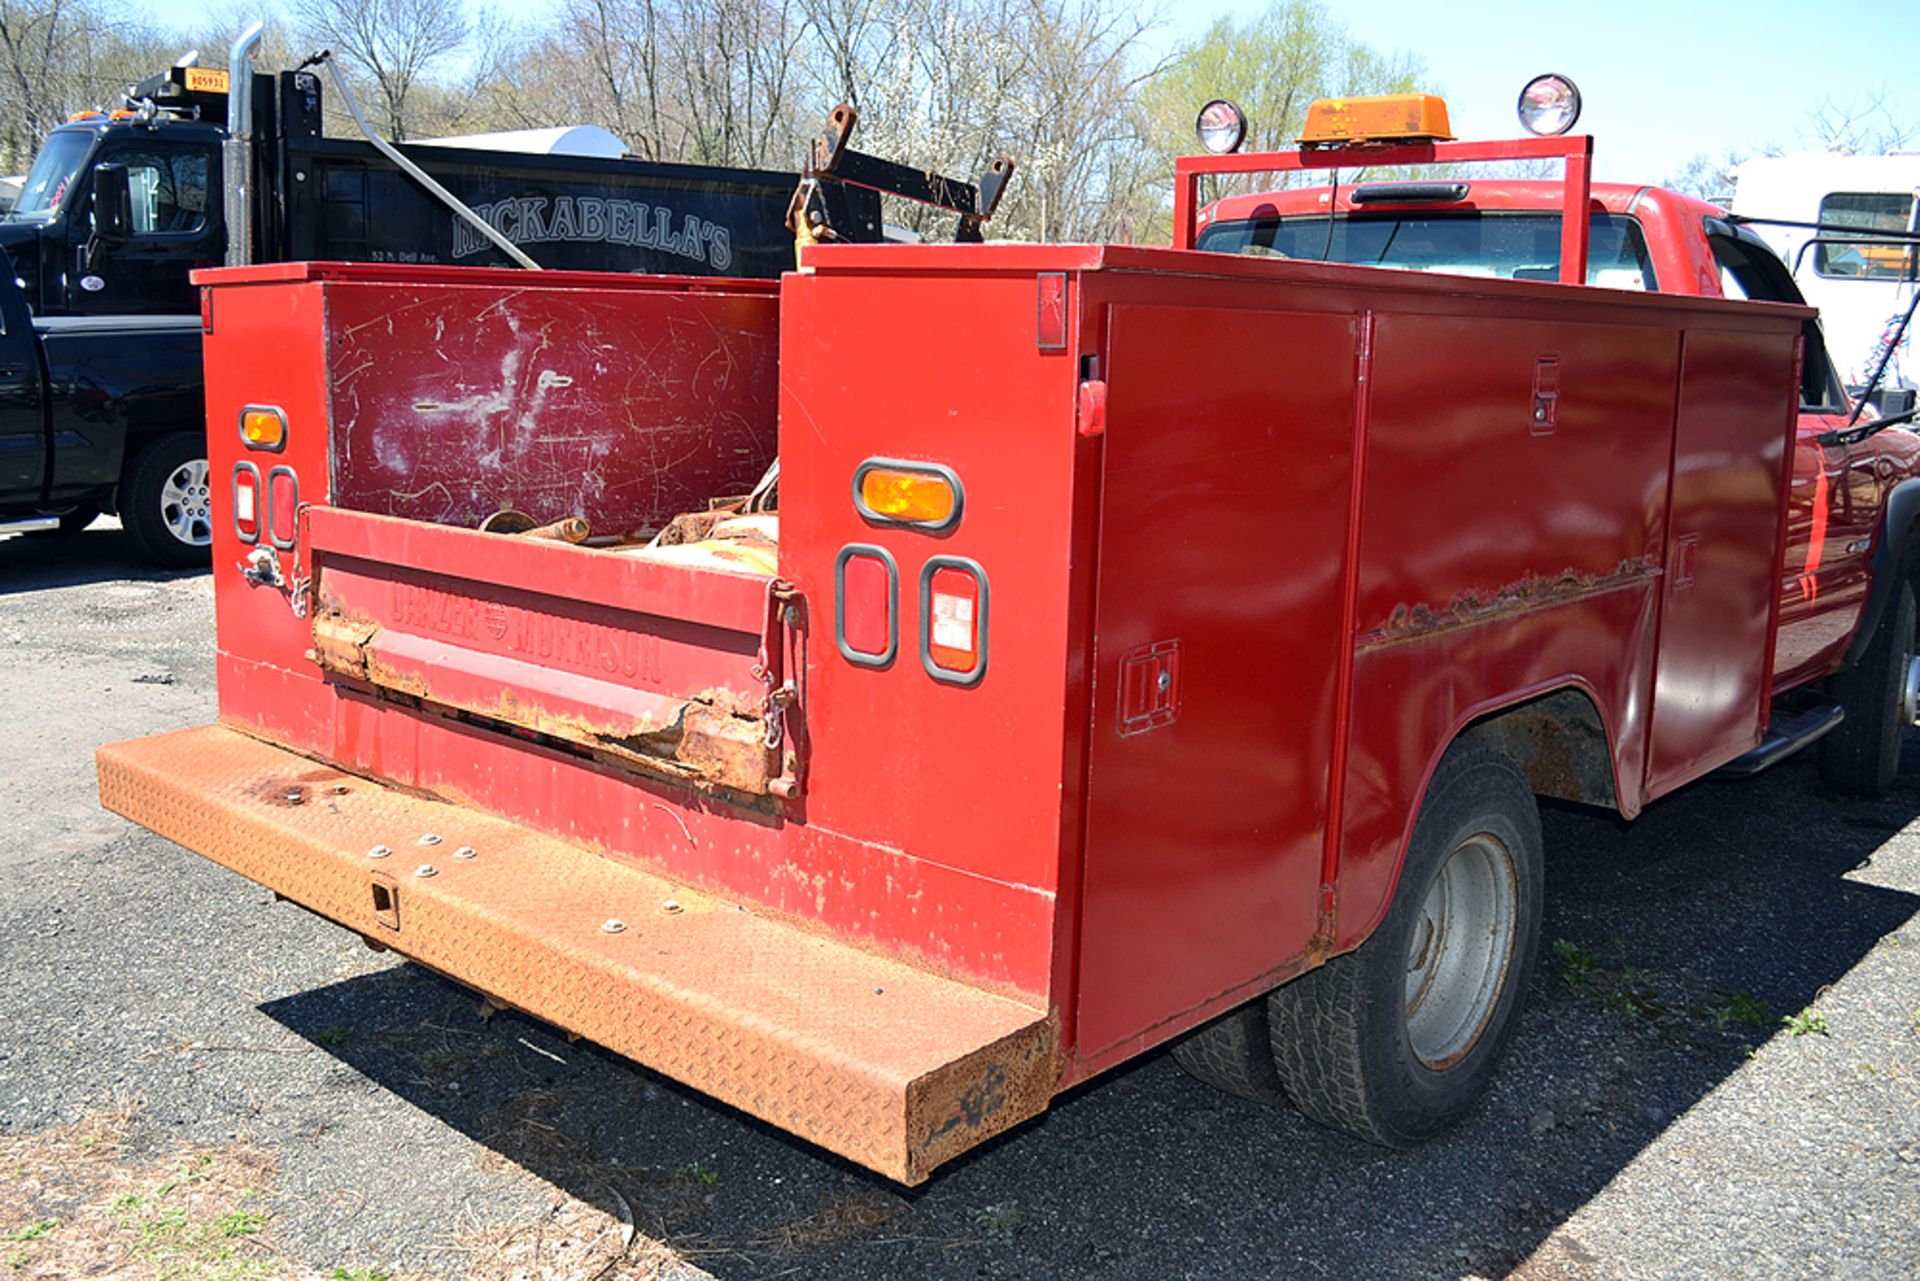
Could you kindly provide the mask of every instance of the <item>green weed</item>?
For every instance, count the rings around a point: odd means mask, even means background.
[[[1010,1244],[1025,1226],[1026,1216],[1017,1201],[1010,1200],[984,1206],[975,1214],[975,1223],[985,1234],[988,1240],[997,1244]]]
[[[59,1219],[46,1219],[38,1221],[5,1236],[0,1236],[0,1242],[19,1243],[36,1240],[45,1236],[59,1225]]]
[[[672,1176],[673,1183],[684,1185],[694,1185],[710,1189],[718,1186],[720,1179],[719,1172],[698,1162],[694,1162],[682,1166],[675,1170]]]
[[[1579,991],[1585,989],[1603,970],[1597,954],[1571,940],[1562,938],[1554,940],[1551,946],[1557,978],[1567,990]]]
[[[1813,1034],[1824,1036],[1830,1035],[1829,1026],[1825,1015],[1814,1007],[1808,1006],[1797,1014],[1782,1017],[1780,1022],[1786,1026],[1790,1035],[1797,1037]]]
[[[1730,992],[1715,992],[1709,1002],[1706,1011],[1706,1019],[1717,1031],[1728,1032],[1736,1025],[1764,1027],[1771,1025],[1773,1017],[1770,1005],[1763,999],[1745,991]]]
[[[213,1228],[220,1235],[227,1238],[244,1237],[261,1231],[268,1223],[268,1216],[252,1210],[238,1210],[217,1217],[213,1222]]]

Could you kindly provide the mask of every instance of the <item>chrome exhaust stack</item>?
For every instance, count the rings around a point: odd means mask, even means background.
[[[232,46],[229,61],[228,136],[222,146],[225,221],[227,232],[226,266],[247,266],[253,258],[253,55],[264,33],[264,22],[257,21],[241,33]]]

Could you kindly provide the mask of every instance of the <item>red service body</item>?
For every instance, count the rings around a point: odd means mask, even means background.
[[[207,272],[209,440],[227,506],[216,511],[220,724],[101,749],[104,803],[386,946],[905,1182],[1043,1109],[1057,1092],[1363,947],[1387,919],[1431,779],[1463,741],[1503,754],[1532,792],[1636,812],[1650,800],[1763,747],[1773,690],[1805,309],[1521,280],[1466,279],[1173,248],[816,245],[780,283],[318,263]],[[588,542],[476,529],[503,508],[542,524],[585,515]],[[937,500],[933,518],[875,509],[874,468]],[[250,449],[236,424],[261,404],[285,413],[282,451]],[[759,480],[778,452],[777,498]]]

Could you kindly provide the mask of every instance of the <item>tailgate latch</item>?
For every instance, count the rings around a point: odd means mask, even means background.
[[[799,675],[806,670],[804,598],[796,588],[778,578],[768,582],[766,619],[759,654],[751,674],[764,685],[761,713],[764,746],[775,755],[777,773],[767,784],[768,793],[787,800],[799,795],[803,785],[804,718],[802,714]]]

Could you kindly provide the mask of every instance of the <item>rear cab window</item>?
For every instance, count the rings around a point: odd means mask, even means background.
[[[1325,216],[1306,215],[1223,221],[1207,227],[1198,238],[1197,249],[1312,261],[1327,261],[1488,278],[1557,281],[1559,272],[1560,218],[1557,213],[1470,211],[1390,213],[1336,215],[1330,232]],[[1599,287],[1653,292],[1659,287],[1644,236],[1634,218],[1602,213],[1591,218],[1588,283]]]

